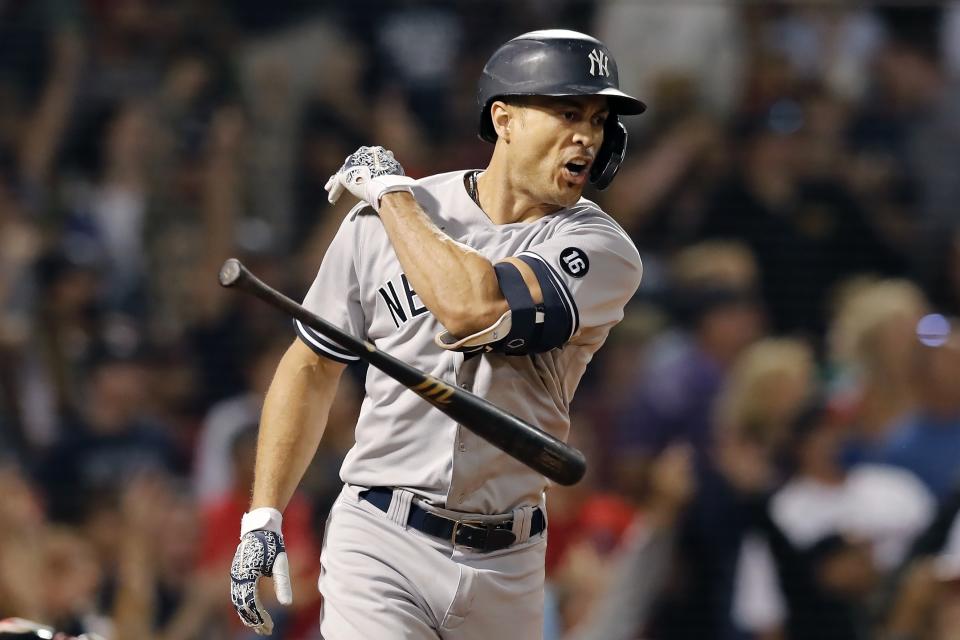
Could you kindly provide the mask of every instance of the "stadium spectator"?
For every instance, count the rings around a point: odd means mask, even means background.
[[[889,465],[861,464],[847,470],[840,459],[845,436],[843,423],[828,413],[827,407],[816,402],[798,416],[789,435],[790,444],[785,449],[792,472],[786,483],[770,498],[763,526],[745,541],[739,563],[734,599],[734,614],[740,627],[767,638],[783,634],[790,638],[844,638],[864,636],[868,630],[870,606],[882,583],[904,561],[915,538],[926,529],[934,514],[934,499],[913,474]]]
[[[841,292],[829,335],[832,362],[836,367],[833,384],[836,402],[845,405],[854,426],[846,455],[849,463],[882,460],[891,440],[899,435],[918,408],[918,387],[913,366],[922,348],[916,336],[917,323],[927,310],[928,304],[922,291],[907,280],[881,280],[859,279],[852,282]]]
[[[649,344],[618,421],[617,460],[621,486],[641,488],[644,461],[651,459],[672,442],[689,442],[700,459],[713,444],[712,407],[714,399],[728,371],[742,350],[762,334],[764,316],[757,289],[758,272],[753,256],[743,245],[730,242],[706,242],[683,249],[672,261],[670,307],[676,322]]]
[[[48,499],[48,509],[53,519],[77,522],[83,518],[87,500],[112,502],[126,483],[142,473],[183,473],[184,464],[164,425],[156,424],[149,412],[149,390],[143,352],[137,352],[138,345],[104,346],[97,350],[89,367],[83,404],[77,413],[65,416],[60,438],[45,455],[39,474]]]
[[[778,467],[792,422],[813,392],[814,359],[811,349],[801,341],[769,338],[754,343],[740,355],[716,400],[714,425],[715,439],[708,465],[702,465],[696,476],[697,491],[679,523],[672,565],[661,600],[655,610],[648,631],[652,636],[673,639],[712,637],[733,638],[738,634],[732,619],[733,591],[737,562],[745,535],[757,525],[756,508],[775,487],[780,475]]]
[[[735,238],[746,242],[756,256],[760,268],[762,295],[768,306],[773,330],[779,332],[803,331],[814,337],[823,331],[825,306],[831,288],[844,277],[864,271],[889,272],[897,263],[893,250],[884,243],[872,226],[845,183],[837,175],[805,176],[800,161],[806,141],[802,134],[808,117],[801,102],[789,95],[761,107],[760,113],[742,117],[737,133],[740,158],[728,178],[712,195],[701,232],[706,237]]]
[[[921,348],[914,366],[918,397],[918,409],[909,416],[902,427],[887,440],[878,460],[909,470],[917,476],[938,499],[945,499],[958,485],[960,478],[957,462],[960,457],[960,348],[960,337],[952,327],[947,335],[939,336],[919,336],[929,344]]]

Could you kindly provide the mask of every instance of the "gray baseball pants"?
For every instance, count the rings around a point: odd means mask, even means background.
[[[324,600],[320,620],[320,633],[325,640],[437,640],[542,639],[546,534],[529,537],[523,530],[523,521],[529,533],[530,508],[515,511],[515,531],[519,541],[505,549],[484,553],[456,545],[405,526],[413,494],[397,490],[387,514],[358,496],[362,488],[346,485],[336,501],[327,520],[318,585]]]

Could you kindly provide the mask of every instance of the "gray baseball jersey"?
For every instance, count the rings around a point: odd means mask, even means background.
[[[560,292],[570,335],[566,345],[540,354],[513,357],[496,353],[468,354],[443,349],[434,342],[435,335],[444,330],[415,293],[396,256],[381,221],[369,207],[359,205],[346,217],[323,260],[317,276],[305,298],[304,306],[345,331],[373,342],[378,348],[430,374],[468,389],[507,411],[565,441],[568,434],[570,402],[587,365],[614,325],[623,318],[623,308],[639,286],[643,268],[636,248],[623,229],[594,203],[584,198],[571,207],[529,223],[494,224],[476,204],[465,189],[464,170],[421,179],[413,194],[430,219],[446,234],[494,262],[510,256],[526,257],[539,266],[541,286],[553,286]],[[349,485],[405,487],[436,505],[460,511],[490,514],[507,512],[521,505],[540,504],[548,480],[468,431],[391,378],[371,366],[366,376],[366,393],[356,428],[356,443],[348,453],[341,469],[341,479]],[[344,363],[357,360],[336,344],[297,322],[297,335],[317,353]]]

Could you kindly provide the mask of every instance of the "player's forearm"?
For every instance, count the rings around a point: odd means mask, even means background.
[[[284,510],[314,455],[326,426],[327,419],[344,365],[316,355],[297,339],[283,356],[266,396],[261,418],[255,469],[255,478],[251,508],[268,507]]]
[[[488,327],[506,311],[508,306],[500,290],[493,266],[490,261],[473,249],[459,243],[443,233],[429,218],[409,193],[398,192],[387,194],[381,199],[379,213],[393,247],[408,279],[423,303],[451,334],[462,337]]]

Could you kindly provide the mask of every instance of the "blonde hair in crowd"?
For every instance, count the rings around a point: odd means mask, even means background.
[[[744,351],[734,365],[715,405],[717,424],[723,434],[746,438],[762,444],[772,444],[780,440],[789,424],[811,394],[815,368],[815,359],[812,349],[804,341],[788,338],[767,338],[757,342]]]
[[[671,262],[671,271],[676,284],[681,287],[692,287],[719,284],[740,287],[753,287],[758,279],[758,269],[756,261],[750,249],[741,242],[722,240],[711,240],[691,245],[678,252]]]
[[[829,335],[832,356],[837,364],[863,370],[872,369],[877,362],[884,330],[896,322],[904,322],[900,337],[912,338],[916,323],[929,308],[926,297],[918,286],[905,279],[857,279],[848,283],[839,293],[839,302]],[[904,335],[909,328],[910,336]]]

